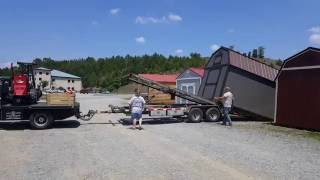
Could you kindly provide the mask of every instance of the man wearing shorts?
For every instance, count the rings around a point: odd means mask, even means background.
[[[139,123],[139,128],[141,131],[142,127],[142,113],[144,109],[145,103],[146,103],[143,97],[140,96],[140,94],[139,90],[135,89],[135,95],[130,99],[129,103],[129,107],[131,110],[131,118],[133,122],[133,129],[136,129],[136,122],[138,119]]]

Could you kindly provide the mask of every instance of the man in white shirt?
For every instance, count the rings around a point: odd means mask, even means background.
[[[139,128],[141,131],[142,127],[142,113],[144,109],[145,103],[146,103],[143,97],[140,96],[140,94],[139,90],[135,89],[135,95],[130,99],[129,103],[129,107],[131,110],[131,118],[133,122],[133,129],[136,129],[136,121],[139,120]]]
[[[230,117],[229,114],[231,110],[232,105],[234,97],[232,93],[231,92],[231,88],[229,87],[225,87],[223,96],[221,97],[215,97],[216,100],[219,100],[223,102],[224,109],[223,110],[224,116],[223,123],[221,124],[225,125],[229,125],[228,124],[231,126],[232,126],[232,122]]]

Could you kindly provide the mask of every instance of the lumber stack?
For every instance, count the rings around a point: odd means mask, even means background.
[[[148,98],[151,99],[149,103],[150,104],[173,104],[175,103],[175,99],[172,99],[170,94],[164,93],[160,91],[150,88],[149,89]],[[165,84],[167,85],[171,87],[171,88],[175,88],[175,85],[169,84]]]
[[[75,102],[75,96],[74,94],[64,93],[49,93],[51,94],[47,94],[47,104],[50,105],[66,105],[73,106]]]

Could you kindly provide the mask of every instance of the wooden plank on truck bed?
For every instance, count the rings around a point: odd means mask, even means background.
[[[75,96],[74,94],[62,93],[51,93],[47,94],[47,104],[50,105],[67,105],[74,106],[75,100]]]

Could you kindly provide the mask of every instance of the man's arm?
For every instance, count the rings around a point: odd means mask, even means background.
[[[222,96],[220,97],[214,97],[215,100],[222,101],[226,99],[228,97]]]
[[[128,105],[129,103],[129,109],[131,109],[132,101],[133,101],[133,97],[129,100]]]

